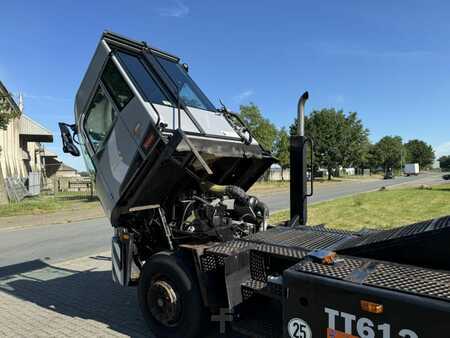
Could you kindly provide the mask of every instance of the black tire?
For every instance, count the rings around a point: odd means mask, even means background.
[[[144,318],[151,331],[152,334],[159,338],[189,338],[202,337],[201,332],[207,328],[207,312],[204,307],[199,288],[197,278],[189,261],[174,253],[170,252],[162,252],[154,255],[145,263],[138,288],[138,299],[140,308]],[[175,297],[176,301],[172,301]]]

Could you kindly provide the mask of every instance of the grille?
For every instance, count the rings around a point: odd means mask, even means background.
[[[450,274],[436,271],[392,264],[380,263],[382,264],[378,264],[374,272],[370,274],[365,283],[367,285],[402,291],[425,296],[450,300]]]
[[[250,256],[250,271],[251,277],[252,279],[264,282],[267,280],[267,274],[265,266],[265,258],[264,260],[265,255],[263,253],[255,251],[251,251]]]
[[[200,259],[202,268],[202,271],[207,272],[211,272],[216,270],[217,268],[216,257],[212,255],[206,254],[204,255],[202,255]]]

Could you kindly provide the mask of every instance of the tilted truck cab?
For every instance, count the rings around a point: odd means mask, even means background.
[[[110,33],[104,33],[76,96],[75,119],[87,164],[96,177],[96,184],[102,204],[113,225],[120,223],[122,217],[132,208],[163,203],[190,187],[197,188],[200,181],[207,181],[213,184],[228,185],[232,184],[247,190],[274,161],[270,154],[259,146],[234,114],[225,111],[219,112],[197,86],[177,57],[148,46],[143,43],[135,42]],[[156,163],[163,153],[171,158],[171,163]],[[173,150],[166,146],[179,135],[179,143],[172,142]]]
[[[304,134],[304,106],[309,94],[303,94],[299,101],[299,129],[291,138],[291,221],[276,227],[268,225],[268,207],[247,191],[276,159],[259,144],[237,115],[223,108],[217,110],[188,74],[188,67],[175,56],[140,42],[107,31],[102,37],[77,94],[75,106],[75,124],[60,123],[64,151],[78,156],[77,140],[90,171],[95,178],[98,196],[114,230],[112,242],[112,273],[114,281],[123,286],[138,286],[139,305],[153,335],[160,337],[203,337],[213,322],[220,322],[219,329],[233,329],[234,336],[307,338],[316,337],[339,338],[429,338],[450,336],[450,216],[384,231],[370,230],[350,232],[307,225],[307,147],[313,143]]]

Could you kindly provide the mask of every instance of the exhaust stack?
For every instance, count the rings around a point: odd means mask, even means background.
[[[290,207],[291,225],[306,225],[307,221],[307,199],[308,195],[307,190],[307,157],[306,144],[308,141],[305,135],[305,118],[304,107],[309,95],[307,91],[303,93],[298,102],[297,134],[290,137],[290,190]]]

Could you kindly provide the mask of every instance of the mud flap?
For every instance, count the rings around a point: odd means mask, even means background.
[[[129,286],[131,282],[132,253],[133,242],[131,234],[127,239],[120,238],[119,236],[112,236],[112,248],[111,252],[112,260],[112,273],[113,281],[123,286]]]

